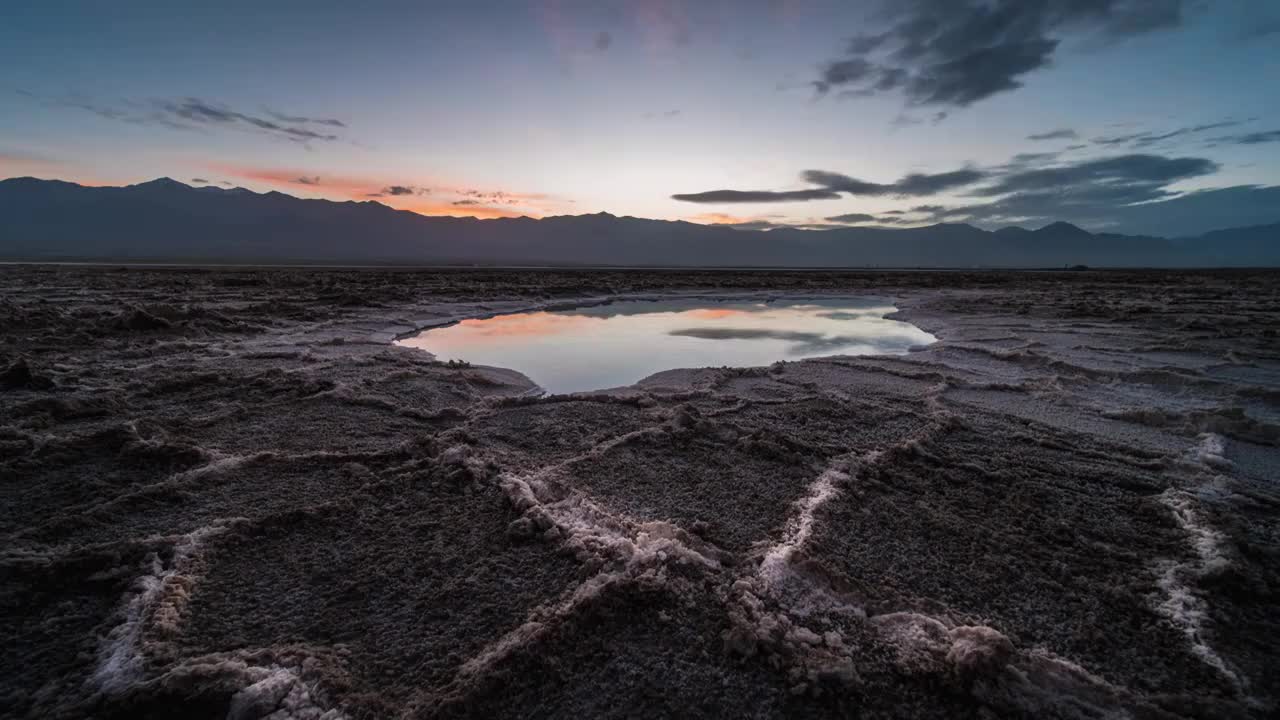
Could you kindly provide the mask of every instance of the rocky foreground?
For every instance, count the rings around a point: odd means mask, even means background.
[[[826,717],[1270,718],[1280,691],[1280,272],[1162,273],[496,272],[112,269],[0,267],[0,716],[41,718]],[[902,357],[833,357],[754,368],[670,370],[623,390],[545,398],[518,372],[452,363],[390,344],[397,335],[463,317],[577,302],[678,293],[728,297],[759,293],[893,295],[904,318],[939,336],[937,345]]]

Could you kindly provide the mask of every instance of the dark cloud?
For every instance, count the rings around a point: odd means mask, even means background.
[[[596,36],[594,42],[595,49],[600,52],[604,52],[608,50],[612,43],[612,38],[611,34],[605,31],[601,31]]]
[[[905,213],[901,211],[886,211],[879,216],[863,213],[850,213],[825,217],[824,221],[836,225],[864,225],[868,224],[883,225],[892,225],[903,224],[908,222],[899,216]]]
[[[481,203],[479,201],[470,199],[456,200],[452,204],[456,206],[465,206],[478,205]]]
[[[1129,227],[1159,227],[1167,233],[1169,226],[1146,214],[1141,225],[1132,219],[1167,201],[1195,195],[1175,189],[1178,182],[1209,177],[1221,169],[1215,161],[1198,157],[1176,157],[1138,153],[1063,162],[1057,153],[1025,153],[1000,166],[963,169],[933,174],[909,174],[893,183],[875,183],[828,171],[808,170],[801,177],[815,188],[784,192],[747,192],[726,190],[672,197],[697,202],[756,202],[831,198],[844,194],[873,197],[924,197],[962,190],[970,201],[957,205],[925,204],[881,214],[853,213],[825,217],[826,225],[790,226],[828,230],[831,226],[863,224],[900,225],[963,221],[993,226],[1027,222],[1042,224],[1063,220],[1102,230],[1129,217]],[[1266,222],[1280,221],[1280,203],[1256,215]],[[1280,140],[1280,133],[1260,133],[1257,142]],[[1217,227],[1242,224],[1223,219]]]
[[[836,199],[843,193],[858,196],[897,196],[901,197],[934,195],[951,189],[974,184],[987,176],[984,172],[970,168],[935,174],[911,173],[890,184],[868,182],[838,173],[820,170],[805,170],[801,176],[804,181],[819,187],[793,191],[755,191],[717,190],[698,193],[671,195],[674,200],[701,203],[761,203]]]
[[[863,213],[849,213],[847,214],[829,216],[823,219],[829,222],[843,224],[857,224],[868,223],[876,221],[876,217],[872,215]]]
[[[1022,165],[1041,162],[1049,162],[1055,160],[1061,153],[1049,152],[1047,153],[1019,153],[1012,158],[1011,164]]]
[[[909,104],[963,107],[1022,86],[1025,75],[1049,65],[1063,39],[1080,35],[1117,39],[1180,25],[1185,0],[898,0],[887,4],[884,15],[891,24],[884,32],[858,35],[848,42],[844,56],[824,65],[813,85],[822,94],[838,89],[842,95],[859,97],[890,93],[900,93]]]
[[[933,195],[953,188],[970,185],[986,177],[984,172],[967,168],[949,172],[934,174],[909,174],[893,184],[894,194],[902,196],[922,196]]]
[[[378,192],[366,194],[367,197],[405,196],[416,195],[425,195],[431,192],[429,188],[413,186],[394,185],[384,187]]]
[[[1228,144],[1243,145],[1251,145],[1275,142],[1280,142],[1280,130],[1273,130],[1212,138],[1208,141],[1214,145]]]
[[[1056,153],[1021,154],[1004,165],[929,175],[910,175],[892,184],[871,183],[824,171],[806,171],[804,179],[833,191],[872,196],[920,196],[968,186],[968,197],[981,199],[960,205],[925,204],[875,215],[859,213],[827,217],[826,222],[842,224],[912,224],[967,221],[992,226],[1022,222],[1046,223],[1063,220],[1105,229],[1109,224],[1148,210],[1137,211],[1195,193],[1182,193],[1170,186],[1181,181],[1209,176],[1221,169],[1217,163],[1204,158],[1134,154],[1061,163]],[[1160,226],[1159,222],[1148,217],[1145,226]],[[1280,218],[1280,210],[1271,210],[1272,222]],[[1231,226],[1231,221],[1222,221],[1220,226]]]
[[[1067,221],[1094,231],[1108,231],[1126,234],[1171,237],[1198,235],[1216,229],[1275,223],[1280,221],[1280,187],[1239,186],[1175,194],[1166,192],[1160,200],[1132,203],[1135,194],[1122,188],[1107,188],[1090,191],[1079,189],[1064,193],[1024,193],[1003,198],[987,204],[945,208],[931,207],[925,222],[970,222],[992,227],[1017,223],[1041,225],[1057,221]]]
[[[878,67],[869,61],[861,58],[856,58],[832,62],[824,67],[817,85],[821,92],[825,92],[834,86],[841,86],[861,81],[874,76],[878,71]]]
[[[719,223],[716,225],[728,227],[738,230],[746,230],[759,231],[770,230],[780,228],[790,228],[794,226],[783,223],[776,223],[765,220],[756,220],[734,223]]]
[[[848,193],[852,195],[877,196],[924,196],[937,194],[955,188],[973,184],[986,177],[982,171],[968,168],[959,170],[935,174],[927,174],[915,173],[907,175],[890,185],[859,180],[839,173],[817,170],[807,170],[802,173],[803,179],[813,184],[835,191]]]
[[[811,222],[800,222],[792,223],[761,220],[754,220],[737,223],[720,223],[719,226],[732,228],[738,230],[748,230],[763,231],[779,229],[784,229],[814,231],[823,231],[844,228],[853,223]]]
[[[1280,217],[1280,188],[1235,188],[1229,192],[1210,190],[1182,192],[1170,186],[1180,181],[1208,176],[1220,170],[1218,164],[1203,158],[1135,154],[1056,165],[1032,170],[1010,170],[970,194],[985,201],[957,206],[924,205],[911,208],[925,222],[971,222],[991,227],[1010,224],[1045,224],[1056,221],[1066,221],[1095,230],[1168,236],[1197,234],[1219,227],[1276,222]]]
[[[1028,134],[1027,139],[1033,141],[1042,141],[1060,139],[1075,139],[1079,137],[1077,132],[1072,129],[1058,129],[1042,133],[1029,135]]]
[[[997,179],[994,183],[975,190],[974,195],[990,197],[1025,192],[1047,191],[1060,194],[1074,192],[1100,192],[1110,195],[1120,194],[1127,198],[1132,195],[1148,200],[1162,197],[1162,188],[1172,182],[1211,174],[1220,168],[1215,162],[1201,158],[1170,158],[1156,155],[1135,154],[1085,161],[1047,168],[1015,171]]]
[[[848,193],[852,195],[887,195],[892,185],[871,182],[860,180],[838,173],[819,170],[807,170],[802,173],[802,178],[807,182],[832,190]]]
[[[841,196],[832,190],[820,188],[794,191],[758,191],[716,190],[697,193],[671,195],[671,198],[678,201],[698,203],[762,203],[837,199]]]
[[[209,184],[209,180],[201,178],[191,178],[191,182],[195,184]]]
[[[317,186],[322,184],[321,180],[319,176],[300,176],[294,180],[295,183],[310,186]]]

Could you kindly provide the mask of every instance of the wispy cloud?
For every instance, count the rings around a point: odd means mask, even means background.
[[[1092,138],[1091,142],[1096,145],[1109,146],[1126,146],[1136,149],[1143,149],[1173,139],[1214,130],[1218,130],[1246,124],[1250,120],[1225,120],[1217,122],[1183,127],[1163,132],[1154,132],[1150,131]]]
[[[681,115],[682,111],[679,109],[672,109],[661,112],[648,112],[644,113],[643,118],[651,120],[672,119]]]
[[[1033,141],[1043,141],[1059,139],[1075,139],[1079,137],[1078,133],[1074,130],[1065,128],[1063,129],[1058,129],[1041,133],[1028,135],[1027,139]]]
[[[1265,131],[1223,136],[1212,138],[1208,141],[1211,145],[1252,145],[1276,142],[1280,142],[1280,130]]]
[[[65,167],[64,163],[55,157],[38,152],[28,150],[0,147],[0,177],[30,174],[41,174]]]
[[[303,126],[314,121],[306,117],[291,122],[267,119],[235,110],[223,104],[207,102],[193,97],[183,99],[154,101],[154,105],[164,113],[180,122],[185,121],[198,126],[211,126],[234,127],[238,129],[250,128],[268,134],[299,142],[324,141],[334,141],[340,139],[337,134],[316,131]],[[346,127],[340,123],[336,127]]]
[[[281,122],[296,124],[314,124],[340,128],[348,128],[347,124],[340,120],[331,118],[314,118],[296,115],[290,115],[269,109],[265,109],[266,114]]]
[[[214,129],[228,129],[258,133],[303,144],[338,141],[342,138],[335,132],[327,130],[317,130],[312,127],[347,129],[345,122],[331,118],[314,118],[266,109],[262,115],[244,112],[222,103],[206,101],[195,97],[173,99],[131,100],[108,102],[77,95],[48,97],[24,90],[20,94],[53,107],[68,107],[91,113],[101,118],[138,125],[163,127],[183,131],[208,131]]]
[[[51,156],[42,153],[26,150],[8,149],[0,146],[0,161],[53,165],[60,164],[60,162]]]

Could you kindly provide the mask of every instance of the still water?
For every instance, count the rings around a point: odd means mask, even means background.
[[[910,324],[883,317],[896,309],[886,301],[866,298],[826,298],[736,302],[700,299],[629,301],[565,310],[516,313],[469,320],[419,333],[397,343],[429,351],[440,360],[464,360],[473,364],[506,367],[523,373],[550,393],[567,393],[630,385],[658,371],[676,368],[764,366],[777,361],[829,355],[903,354],[913,347],[932,344],[934,336]]]

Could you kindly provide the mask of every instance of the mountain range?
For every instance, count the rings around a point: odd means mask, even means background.
[[[166,178],[124,187],[89,187],[63,181],[15,178],[0,181],[0,259],[20,261],[72,260],[261,263],[471,265],[797,267],[1056,267],[1079,265],[1105,267],[1280,266],[1280,224],[1220,230],[1196,237],[1177,239],[1092,233],[1062,221],[1032,231],[1015,226],[989,232],[963,223],[913,228],[846,227],[827,230],[780,228],[762,231],[606,214],[496,219],[430,217],[372,202],[302,199],[278,192],[257,193],[243,188],[194,187]]]

